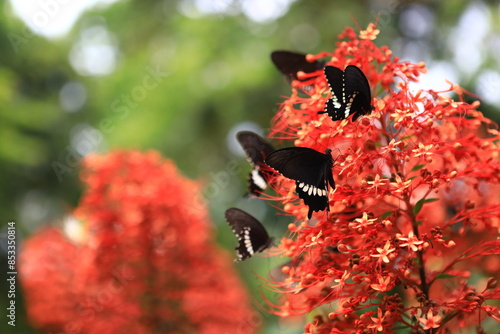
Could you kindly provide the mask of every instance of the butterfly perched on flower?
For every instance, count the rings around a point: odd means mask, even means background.
[[[277,150],[269,154],[265,159],[265,163],[286,177],[296,182],[296,191],[300,197],[309,208],[308,218],[311,218],[313,211],[329,210],[329,202],[328,197],[329,191],[328,184],[334,189],[335,185],[332,173],[333,161],[331,154],[331,150],[327,149],[324,154],[313,149],[302,147],[290,147]]]
[[[301,81],[296,74],[300,71],[307,73],[312,73],[319,70],[323,69],[324,65],[324,62],[318,61],[309,62],[306,58],[306,54],[299,53],[288,51],[275,51],[271,53],[271,59],[274,64],[281,73],[286,76],[289,81],[296,80]]]
[[[237,256],[236,262],[242,261],[253,256],[256,252],[261,252],[268,248],[272,245],[274,238],[269,236],[265,228],[259,221],[249,214],[242,210],[235,208],[231,208],[225,211],[225,218],[238,239],[238,246],[235,248]]]
[[[331,93],[331,97],[326,103],[325,110],[318,112],[318,114],[326,113],[335,121],[345,119],[351,115],[354,122],[358,117],[371,113],[373,108],[371,105],[371,90],[367,79],[363,72],[356,66],[352,65],[348,65],[343,71],[336,67],[332,66],[325,66],[324,71]]]
[[[249,162],[253,168],[248,177],[249,193],[258,197],[267,186],[269,180],[277,175],[274,171],[269,168],[264,162],[264,158],[269,154],[274,151],[274,148],[262,137],[250,131],[241,131],[236,134],[237,140],[241,145],[246,155]]]

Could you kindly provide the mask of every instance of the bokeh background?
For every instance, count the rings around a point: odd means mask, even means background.
[[[0,1],[0,233],[0,268],[6,268],[6,223],[16,221],[18,245],[43,224],[62,225],[65,216],[77,205],[83,189],[78,177],[80,158],[91,152],[107,152],[116,148],[160,151],[164,156],[173,159],[187,177],[204,180],[207,186],[202,193],[208,201],[218,243],[230,252],[237,242],[223,219],[224,209],[234,206],[244,209],[263,221],[272,235],[280,238],[290,220],[281,216],[265,201],[244,198],[248,165],[234,138],[236,131],[244,129],[265,133],[277,106],[290,91],[289,86],[270,61],[270,52],[281,49],[312,53],[333,49],[339,33],[347,26],[362,27],[378,19],[379,45],[388,45],[402,60],[425,61],[429,70],[419,85],[443,91],[450,86],[445,80],[457,83],[480,98],[484,115],[500,122],[500,5],[498,1],[413,1],[369,0],[362,1],[302,0],[83,0],[79,1],[43,0]],[[266,293],[261,278],[280,262],[266,257],[257,257],[236,266],[253,296]],[[296,319],[285,322],[262,312],[256,304],[256,310],[262,314],[262,333],[301,333],[303,321]],[[10,328],[4,318],[0,323],[0,333],[33,333],[23,309],[23,294],[18,288],[16,328]],[[228,173],[228,162],[238,163],[241,173]],[[0,297],[0,308],[4,310],[8,302],[3,288]],[[4,286],[6,269],[0,271],[0,286]]]

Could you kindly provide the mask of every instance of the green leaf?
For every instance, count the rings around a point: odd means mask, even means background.
[[[414,136],[412,135],[407,135],[409,136],[405,136],[401,138],[400,137],[400,141],[404,141],[408,139],[410,139]]]
[[[424,166],[425,168],[425,164],[419,164],[421,165],[416,165],[410,170],[413,171],[417,171],[423,168]]]
[[[437,279],[441,279],[454,278],[458,276],[449,274],[444,273],[440,273],[442,274],[437,274],[435,278],[437,281]]]
[[[423,223],[424,222],[420,220],[416,222],[417,226],[421,226]]]
[[[416,216],[420,212],[422,208],[425,203],[433,202],[439,200],[439,198],[433,198],[425,199],[427,198],[423,198],[417,202],[413,208],[413,214]]]
[[[386,212],[381,215],[381,219],[384,219],[392,215],[394,213],[391,211],[387,211],[389,212]]]

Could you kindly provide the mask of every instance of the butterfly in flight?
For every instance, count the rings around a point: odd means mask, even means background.
[[[302,147],[290,147],[277,150],[269,154],[265,159],[265,163],[286,177],[296,182],[296,191],[300,197],[309,208],[308,218],[311,218],[313,211],[329,210],[329,202],[328,197],[329,191],[328,184],[334,189],[335,185],[332,173],[333,161],[331,154],[331,149],[327,149],[324,154],[313,149]]]
[[[257,252],[261,252],[268,248],[272,245],[274,238],[269,236],[263,225],[255,218],[242,210],[235,208],[231,208],[225,211],[225,218],[238,239],[238,247],[235,248],[237,256],[236,262],[242,261],[253,256]]]
[[[290,51],[275,51],[271,53],[271,59],[274,64],[281,73],[286,76],[289,81],[296,80],[301,81],[297,76],[297,72],[301,71],[307,73],[312,73],[319,70],[323,69],[324,65],[324,62],[318,61],[308,62],[306,58],[306,54],[292,52]]]
[[[241,145],[246,155],[249,162],[253,168],[248,177],[249,193],[258,197],[265,189],[270,179],[278,175],[264,163],[264,158],[269,154],[274,151],[274,148],[262,137],[250,131],[241,131],[236,134],[237,140]]]
[[[352,65],[348,65],[343,71],[336,67],[330,66],[325,66],[324,71],[331,93],[331,97],[327,102],[324,111],[317,112],[320,114],[326,113],[335,121],[345,119],[351,115],[354,122],[358,117],[371,113],[373,108],[371,105],[371,90],[367,79],[363,72],[356,66]]]

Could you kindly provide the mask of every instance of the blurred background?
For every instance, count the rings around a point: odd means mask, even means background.
[[[273,208],[265,201],[243,198],[249,167],[233,136],[238,130],[247,129],[265,134],[277,106],[290,91],[290,87],[270,61],[270,53],[275,50],[291,50],[310,54],[333,49],[339,33],[347,26],[366,28],[367,24],[378,19],[378,45],[388,45],[400,59],[426,63],[429,71],[420,84],[424,87],[443,91],[450,86],[445,80],[458,83],[481,99],[483,113],[498,122],[500,118],[500,9],[499,1],[422,1],[370,0],[361,1],[249,0],[82,0],[78,1],[48,0],[0,1],[0,213],[0,268],[6,268],[6,235],[8,221],[16,221],[18,244],[45,223],[56,224],[77,205],[83,190],[78,178],[79,166],[82,157],[91,152],[106,152],[115,148],[144,150],[153,149],[174,160],[186,176],[203,180],[207,186],[204,190],[220,246],[231,251],[237,242],[223,219],[224,209],[234,206],[244,209],[265,223],[270,233],[280,239],[290,222],[286,217],[276,216]],[[256,275],[264,276],[279,263],[265,257],[257,257],[236,266],[254,297],[264,292],[263,283]],[[275,317],[262,312],[262,333],[302,333],[303,320],[279,323]],[[4,319],[0,323],[0,333],[33,333],[23,310],[22,291],[18,291],[16,328],[9,327]],[[228,173],[230,161],[240,167],[238,173]],[[0,308],[5,309],[7,301],[2,288]],[[0,281],[5,282],[6,271],[1,269]]]

